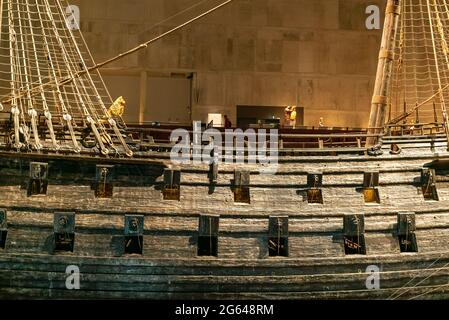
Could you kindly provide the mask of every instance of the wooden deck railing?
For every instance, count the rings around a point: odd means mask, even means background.
[[[384,134],[368,134],[367,129],[355,128],[324,128],[300,127],[296,129],[278,129],[277,148],[280,154],[315,154],[362,153],[368,150],[364,145],[368,137],[383,137],[388,139],[391,143],[398,139],[412,140],[418,137],[423,138],[422,142],[445,138],[443,125],[439,123],[423,123],[414,125],[404,124],[386,125]],[[191,125],[163,124],[133,125],[129,125],[122,131],[127,137],[127,142],[138,151],[150,151],[167,152],[176,144],[170,140],[170,136],[174,129],[183,129],[190,135],[190,141],[193,141],[193,130]],[[0,119],[0,147],[7,148],[11,143],[12,123],[5,113]],[[54,123],[55,132],[59,141],[71,141],[62,122],[55,118]],[[83,133],[81,129],[85,125],[81,119],[74,119],[77,139],[81,139]],[[40,119],[39,131],[43,140],[48,139],[48,130],[43,119]],[[263,130],[267,133],[266,140],[270,139],[268,129],[255,128],[250,130],[257,133]],[[223,142],[225,142],[225,128],[216,128],[222,135]],[[249,142],[243,130],[244,147],[247,148]],[[238,153],[247,151],[241,150],[236,150],[237,143],[234,143],[232,149]],[[238,136],[240,133],[234,131],[234,137]],[[112,130],[107,131],[114,138]],[[118,144],[118,139],[113,139],[114,143]],[[203,127],[202,132],[207,128]]]

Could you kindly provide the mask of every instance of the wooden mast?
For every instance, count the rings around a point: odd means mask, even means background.
[[[386,13],[383,33],[380,51],[379,54],[379,59],[372,103],[368,129],[368,134],[378,134],[382,132],[382,127],[384,126],[387,104],[387,99],[393,64],[396,33],[400,14],[400,6],[401,0],[388,0],[386,9]],[[378,143],[378,137],[367,137],[366,147],[372,147]]]

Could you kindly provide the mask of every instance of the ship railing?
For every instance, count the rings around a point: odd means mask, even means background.
[[[380,140],[389,144],[398,143],[430,143],[446,141],[443,124],[436,122],[429,123],[401,124],[391,124],[377,130],[383,133],[369,134],[366,129],[336,128],[315,128],[317,132],[307,133],[295,133],[307,131],[308,127],[301,127],[294,129],[280,130],[276,142],[279,155],[316,154],[364,153],[369,149],[365,146],[367,138],[372,137],[382,138]],[[127,142],[139,151],[169,152],[177,143],[170,141],[170,135],[177,126],[172,124],[158,124],[157,126],[151,125],[140,127],[131,125],[121,131],[127,137]],[[10,145],[12,128],[9,117],[3,116],[0,120],[0,144]],[[70,137],[61,121],[54,121],[54,126],[58,141],[63,142],[70,142]],[[82,139],[84,133],[78,128],[85,128],[82,118],[74,118],[77,139]],[[44,122],[39,127],[43,140],[49,137],[46,126]],[[182,129],[189,133],[191,141],[193,141],[193,127],[186,124]],[[235,143],[231,148],[237,153],[247,152],[238,149],[239,145]],[[248,148],[248,139],[244,137],[244,148]],[[108,130],[113,138],[114,143],[118,142],[112,131]],[[217,128],[221,132],[224,136],[224,128]],[[269,131],[267,131],[267,138],[269,142]],[[226,153],[232,151],[223,149]],[[193,149],[192,145],[188,146]]]
[[[366,152],[365,142],[368,137],[382,137],[384,134],[368,134],[364,131],[359,133],[333,133],[319,134],[315,133],[307,134],[296,134],[292,133],[284,134],[279,134],[276,141],[276,148],[280,155],[285,155],[301,153],[316,153],[320,154],[331,153],[362,153]],[[170,129],[140,129],[136,131],[139,134],[141,147],[144,149],[154,151],[168,151],[176,145],[179,147],[194,149],[192,144],[179,145],[179,141],[173,142],[166,140],[154,139],[152,133],[156,132],[161,133],[161,132],[170,133]],[[247,151],[240,150],[237,142],[230,148],[238,153]],[[244,150],[248,149],[250,141],[244,137]],[[226,152],[232,152],[224,147],[220,149]],[[190,134],[194,133],[192,131],[186,130]],[[266,147],[269,149],[271,145],[267,144]],[[210,142],[203,142],[204,145]],[[222,137],[224,142],[226,137]],[[268,135],[266,140],[269,141]]]
[[[445,133],[444,124],[437,122],[430,122],[426,123],[420,123],[408,124],[404,123],[400,124],[392,124],[386,125],[385,130],[385,137],[396,137],[398,136],[405,137],[412,139],[418,137],[433,136],[437,136]]]
[[[339,128],[335,127],[323,128],[313,128],[318,132],[310,133],[295,133],[295,131],[310,131],[312,127],[300,127],[296,129],[279,130],[279,135],[288,138],[294,138],[305,139],[310,137],[325,136],[337,138],[347,138],[353,135],[361,136],[366,135],[366,129],[361,129]],[[129,129],[143,139],[150,137],[155,140],[162,140],[169,141],[173,128],[161,128],[128,126]],[[188,127],[182,127],[179,129],[183,129],[192,136],[194,132]],[[223,133],[224,135],[224,128],[214,128]],[[260,129],[266,129],[264,128],[251,128],[257,130],[254,132],[258,133]],[[287,131],[293,131],[293,133],[283,133]],[[269,135],[269,130],[265,132]]]

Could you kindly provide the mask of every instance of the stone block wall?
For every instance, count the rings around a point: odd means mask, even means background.
[[[365,24],[367,7],[374,4],[380,6],[382,23],[385,0],[235,0],[232,4],[193,24],[155,43],[147,50],[119,61],[103,70],[107,75],[168,76],[173,73],[194,73],[192,89],[192,119],[206,121],[207,113],[221,112],[228,115],[235,123],[236,105],[252,105],[273,106],[298,105],[305,108],[304,125],[317,125],[320,117],[324,117],[326,125],[359,127],[367,125],[382,30],[367,30]],[[99,1],[75,0],[71,4],[79,5],[81,12],[81,28],[96,60],[100,61],[126,50],[159,34],[220,3],[216,0],[202,2],[191,0],[103,0]],[[139,104],[129,108],[153,108],[161,106],[145,105],[141,91]],[[137,121],[137,112],[133,111],[129,121]],[[114,85],[114,96],[121,95],[118,86]]]

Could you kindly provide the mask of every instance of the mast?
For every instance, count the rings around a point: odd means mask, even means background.
[[[379,59],[371,108],[368,129],[368,134],[378,134],[382,132],[385,120],[388,100],[387,98],[392,76],[392,70],[394,59],[395,40],[400,13],[400,8],[401,0],[388,0],[386,9],[386,13],[383,33],[380,51],[379,54]],[[378,137],[367,137],[366,147],[372,147],[378,143]]]
[[[22,143],[20,141],[20,132],[19,134],[20,126],[20,111],[18,103],[17,95],[18,95],[16,75],[16,70],[15,47],[17,39],[15,30],[14,29],[14,20],[11,0],[8,0],[7,5],[9,26],[9,44],[11,76],[11,88],[13,99],[12,97],[11,114],[13,119],[14,127],[14,147],[19,150],[22,146]]]

